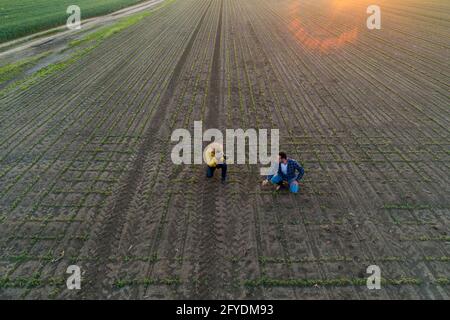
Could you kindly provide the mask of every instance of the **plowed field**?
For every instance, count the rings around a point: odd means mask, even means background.
[[[65,69],[38,80],[25,89],[12,90],[0,98],[0,297],[33,299],[62,298],[110,298],[167,299],[182,298],[329,299],[450,299],[450,180],[449,1],[377,1],[382,11],[382,30],[366,29],[368,1],[295,0],[176,0],[130,27],[114,35]],[[201,119],[205,128],[279,128],[281,148],[304,165],[306,172],[298,195],[262,188],[258,165],[229,165],[229,183],[222,185],[218,176],[207,181],[203,165],[174,165],[171,160],[171,133],[178,128],[190,128]],[[82,270],[82,289],[70,291],[66,287],[66,267],[75,264]],[[367,290],[368,265],[379,265],[382,278],[382,290]]]

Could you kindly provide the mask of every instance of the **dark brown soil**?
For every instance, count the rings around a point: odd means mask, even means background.
[[[16,90],[0,98],[0,298],[47,299],[111,298],[118,299],[227,299],[448,299],[450,295],[449,107],[448,20],[449,5],[441,1],[381,1],[382,30],[369,31],[366,27],[368,1],[339,1],[247,0],[178,0],[104,42],[75,64],[22,90]],[[218,171],[213,179],[206,179],[205,165],[174,165],[171,161],[171,133],[178,128],[193,129],[193,123],[200,119],[207,128],[280,129],[281,148],[304,165],[306,172],[299,195],[262,188],[258,165],[229,165],[229,183],[221,185]],[[365,284],[369,265],[379,265],[384,280],[381,290],[368,290]],[[77,264],[82,271],[82,290],[66,290],[67,266]]]

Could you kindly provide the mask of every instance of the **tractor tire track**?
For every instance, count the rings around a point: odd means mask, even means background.
[[[196,292],[197,299],[210,299],[215,297],[220,290],[218,290],[222,285],[220,278],[219,272],[223,257],[219,257],[222,248],[219,248],[224,241],[219,235],[223,235],[226,224],[219,215],[226,213],[221,202],[221,187],[211,185],[218,182],[210,179],[214,181],[206,181],[203,186],[202,194],[203,194],[201,210],[200,225],[200,230],[201,234],[199,248],[199,267]],[[207,101],[207,112],[204,125],[205,128],[218,128],[220,123],[221,94],[221,46],[222,30],[223,0],[220,3],[220,9],[213,56]],[[204,169],[202,168],[199,174],[200,181],[204,180]]]
[[[107,267],[105,263],[109,258],[118,241],[116,235],[121,233],[125,223],[132,200],[144,178],[143,174],[145,161],[151,150],[153,150],[156,142],[161,140],[157,138],[168,136],[163,120],[167,111],[166,107],[169,103],[174,92],[182,70],[192,49],[193,44],[211,4],[204,11],[183,52],[175,67],[164,94],[151,119],[148,124],[148,128],[144,136],[142,144],[139,148],[135,159],[132,166],[119,191],[108,215],[104,220],[105,223],[100,225],[100,230],[95,231],[94,235],[99,236],[95,247],[99,255],[96,259],[100,262],[91,268],[88,268],[87,276],[90,281],[87,282],[93,285],[87,289],[85,294],[89,297],[95,297],[100,293],[109,291],[112,288],[103,282],[107,276]]]

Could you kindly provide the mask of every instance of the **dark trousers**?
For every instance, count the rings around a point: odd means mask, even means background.
[[[222,180],[224,180],[226,179],[227,169],[227,164],[225,163],[221,164],[219,164],[215,167],[207,167],[207,177],[209,178],[213,177],[214,173],[215,172],[216,168],[221,169],[221,174]]]

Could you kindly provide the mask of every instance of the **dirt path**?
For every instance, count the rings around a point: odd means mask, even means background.
[[[68,43],[73,40],[82,35],[87,31],[92,31],[106,24],[138,12],[151,8],[165,0],[150,0],[145,2],[119,10],[115,12],[102,16],[86,19],[82,21],[82,28],[79,30],[68,30],[65,25],[47,30],[21,38],[0,44],[0,59],[7,59],[15,55],[19,54],[19,56],[30,56],[35,50],[35,49],[45,45],[50,50],[58,48],[64,43]],[[54,43],[52,48],[52,43]]]

